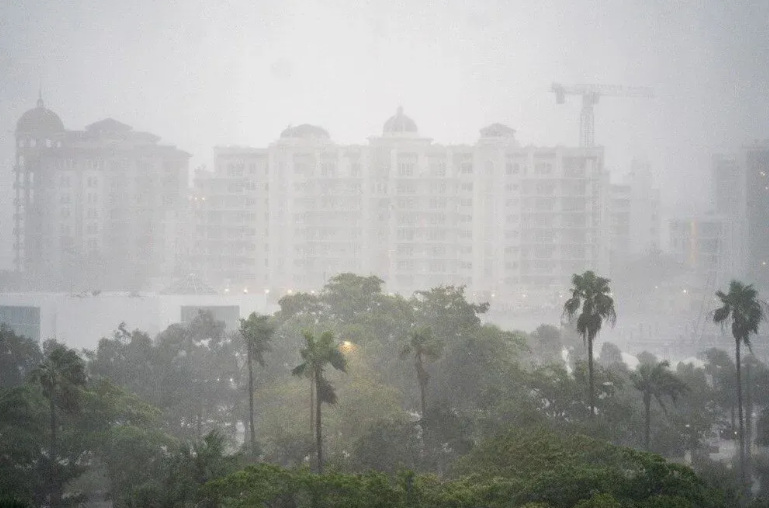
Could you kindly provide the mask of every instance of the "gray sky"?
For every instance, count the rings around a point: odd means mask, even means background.
[[[633,155],[647,156],[653,163],[669,213],[705,208],[710,155],[769,135],[769,0],[701,1],[651,0],[542,0],[526,2],[507,0],[430,1],[426,0],[220,0],[147,0],[119,1],[3,0],[0,4],[0,158],[6,168],[0,178],[0,232],[8,231],[13,132],[17,118],[34,104],[41,79],[46,102],[72,130],[108,116],[150,132],[194,154],[193,165],[210,164],[214,144],[267,145],[289,124],[309,122],[325,126],[337,142],[365,142],[402,103],[423,134],[443,143],[474,143],[480,127],[497,120],[516,128],[523,144],[577,144],[580,98],[572,97],[559,107],[548,90],[552,81],[654,86],[656,99],[605,98],[596,109],[596,138],[607,150],[607,166],[624,173]]]

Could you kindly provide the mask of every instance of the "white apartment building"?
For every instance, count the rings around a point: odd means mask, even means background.
[[[151,133],[133,131],[131,127],[109,118],[87,126],[83,131],[67,131],[57,114],[46,108],[41,97],[36,107],[23,114],[16,124],[16,159],[14,165],[14,248],[16,270],[23,273],[27,284],[38,289],[139,289],[149,278],[172,274],[177,270],[180,251],[178,230],[188,209],[188,154],[171,146],[158,144],[159,138]]]
[[[521,147],[512,128],[499,124],[488,125],[474,145],[440,145],[420,135],[415,122],[400,110],[385,122],[381,135],[370,137],[366,145],[337,145],[323,128],[306,124],[286,129],[277,141],[265,148],[232,147],[216,148],[214,173],[198,173],[192,198],[196,210],[194,244],[191,255],[194,271],[216,286],[241,286],[279,293],[319,290],[328,278],[342,271],[376,275],[385,280],[389,292],[407,293],[440,285],[465,285],[477,299],[512,303],[540,298],[556,298],[567,286],[572,273],[588,269],[604,270],[608,262],[608,235],[606,225],[607,180],[601,148]]]

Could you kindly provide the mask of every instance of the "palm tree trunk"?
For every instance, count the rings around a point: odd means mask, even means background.
[[[745,445],[743,410],[742,394],[741,371],[741,342],[738,338],[736,341],[736,367],[738,422],[739,451],[740,467],[740,476],[743,489],[746,485]]]
[[[57,448],[57,429],[58,425],[57,420],[55,395],[56,391],[55,380],[52,384],[50,398],[50,429],[51,433],[50,450],[50,481],[49,492],[50,508],[56,508],[59,506],[58,485],[57,475],[58,471]]]
[[[590,417],[592,419],[595,414],[594,389],[594,376],[593,353],[593,337],[588,335],[588,357],[589,391]]]
[[[315,405],[315,433],[316,441],[317,463],[317,467],[318,473],[322,473],[323,471],[322,433],[321,421],[321,398],[316,395]],[[321,374],[320,371],[316,371],[315,376],[316,392],[317,394],[317,389],[320,385],[320,378]]]
[[[247,350],[248,374],[249,409],[249,422],[250,444],[249,451],[251,455],[256,451],[256,444],[254,420],[254,392],[253,369],[252,351],[250,345],[248,345]]]
[[[752,423],[753,406],[751,382],[751,371],[750,362],[748,361],[745,366],[746,370],[746,380],[745,384],[746,394],[746,405],[745,426],[746,432],[745,447],[746,459],[748,463],[750,463],[752,443],[753,440],[752,435],[753,434]]]
[[[650,415],[651,395],[648,393],[644,393],[645,422],[644,433],[644,442],[645,450],[648,451],[650,450]]]
[[[418,383],[420,390],[420,397],[421,417],[423,421],[426,413],[426,388],[424,380],[425,376],[424,367],[422,361],[421,355],[417,355],[415,361],[415,368],[417,372]]]
[[[315,430],[315,421],[314,417],[315,407],[315,379],[311,377],[310,382],[310,416],[309,420],[310,424],[310,435],[311,437]]]

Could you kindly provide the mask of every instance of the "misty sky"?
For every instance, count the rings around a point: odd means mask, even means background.
[[[572,96],[559,107],[549,89],[551,82],[577,83],[590,82],[655,87],[656,99],[605,98],[596,109],[596,139],[607,148],[607,165],[619,174],[626,171],[632,156],[645,156],[653,162],[668,213],[705,209],[711,153],[732,150],[753,140],[769,138],[769,0],[739,0],[513,1],[341,0],[119,1],[1,0],[0,5],[0,158],[2,162],[0,232],[10,235],[11,170],[15,121],[35,103],[40,80],[47,105],[61,116],[67,128],[76,129],[108,116],[153,133],[193,154],[193,165],[210,164],[213,145],[236,144],[263,146],[274,140],[287,125],[307,122],[325,126],[336,141],[364,143],[401,104],[417,123],[422,134],[443,143],[474,143],[480,127],[498,120],[515,128],[522,143],[577,145],[580,99]]]

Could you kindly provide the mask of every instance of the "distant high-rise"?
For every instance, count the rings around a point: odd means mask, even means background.
[[[178,263],[177,230],[188,208],[188,154],[173,147],[158,144],[159,138],[151,133],[133,131],[131,127],[109,118],[87,126],[84,131],[67,131],[57,114],[46,107],[41,97],[34,108],[23,114],[16,126],[16,140],[14,218],[14,259],[16,270],[25,273],[27,282],[46,289],[103,288],[138,289],[148,277],[173,274]]]
[[[744,147],[743,152],[745,171],[745,215],[747,232],[746,251],[746,276],[748,281],[753,283],[765,290],[769,290],[769,141]]]
[[[769,290],[769,140],[745,146],[740,150],[739,155],[731,156],[718,155],[714,157],[713,170],[713,190],[716,211],[725,218],[723,246],[727,260],[724,271],[725,276],[745,278],[746,282],[753,283],[765,290]]]
[[[608,208],[609,240],[612,271],[621,270],[630,259],[650,254],[659,250],[661,237],[660,194],[659,189],[654,185],[650,162],[639,159],[633,159],[630,172],[619,182],[610,185],[610,198]]]
[[[512,128],[497,123],[482,129],[480,139],[473,145],[442,146],[419,134],[416,123],[400,109],[384,123],[382,133],[363,145],[337,145],[323,128],[306,124],[288,128],[267,148],[231,147],[216,148],[214,173],[199,173],[196,178],[192,201],[196,209],[194,246],[190,254],[191,269],[217,285],[245,286],[251,290],[304,291],[318,290],[330,276],[346,271],[381,276],[389,291],[405,293],[445,284],[464,285],[480,299],[523,301],[534,296],[557,297],[575,271],[606,268],[608,252],[604,218],[607,193],[602,148],[521,147]]]

